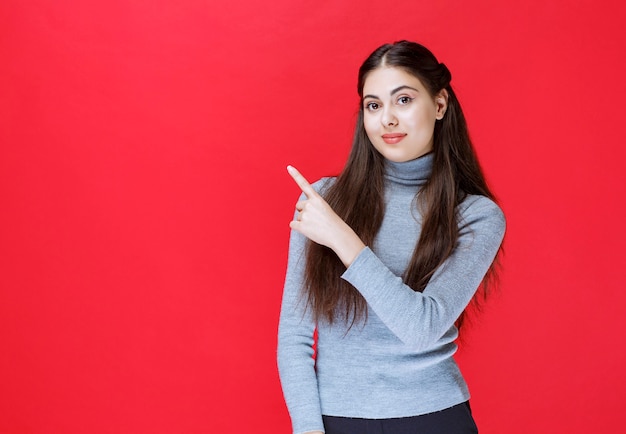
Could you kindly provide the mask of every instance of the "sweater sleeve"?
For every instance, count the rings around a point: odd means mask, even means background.
[[[472,197],[473,201],[461,212],[461,223],[459,240],[453,253],[435,272],[423,292],[417,292],[404,284],[401,278],[393,274],[368,246],[361,252],[342,276],[360,292],[377,315],[394,334],[403,342],[418,351],[428,349],[453,325],[470,301],[495,257],[503,238],[505,230],[505,221],[503,213],[495,203],[484,197]]]
[[[292,229],[290,237],[288,262],[278,330],[278,348],[277,353],[278,367],[284,398],[290,414],[294,434],[299,434],[314,431],[324,431],[313,353],[315,323],[310,310],[306,308],[306,301],[301,294],[304,270],[306,261],[305,254],[306,238]]]

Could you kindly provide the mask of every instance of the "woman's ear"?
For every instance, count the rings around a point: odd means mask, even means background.
[[[437,110],[436,115],[436,119],[439,120],[443,119],[444,116],[447,109],[448,103],[448,97],[449,95],[446,89],[444,87],[435,97],[435,101]]]

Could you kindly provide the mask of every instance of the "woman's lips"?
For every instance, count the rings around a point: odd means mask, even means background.
[[[405,137],[406,137],[406,134],[400,133],[391,133],[387,134],[381,135],[386,144],[395,144],[399,142]]]

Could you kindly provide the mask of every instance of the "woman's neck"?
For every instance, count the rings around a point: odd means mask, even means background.
[[[431,175],[433,159],[433,153],[431,152],[416,159],[404,162],[394,162],[389,160],[385,160],[385,178],[395,183],[406,185],[421,185],[425,183]]]

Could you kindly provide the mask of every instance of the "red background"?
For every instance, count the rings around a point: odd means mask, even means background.
[[[357,106],[356,71],[362,60],[381,43],[407,38],[425,43],[450,69],[483,165],[509,219],[501,290],[469,332],[458,358],[473,393],[472,405],[482,433],[561,433],[616,432],[626,393],[623,319],[626,298],[623,218],[624,182],[625,8],[619,1],[415,2],[275,0],[271,2],[143,1],[80,2],[4,0],[0,8],[0,433],[288,433],[290,426],[279,385],[275,360],[276,328],[287,254],[288,224],[298,192],[284,168],[293,163],[311,180],[339,171],[347,155]]]

